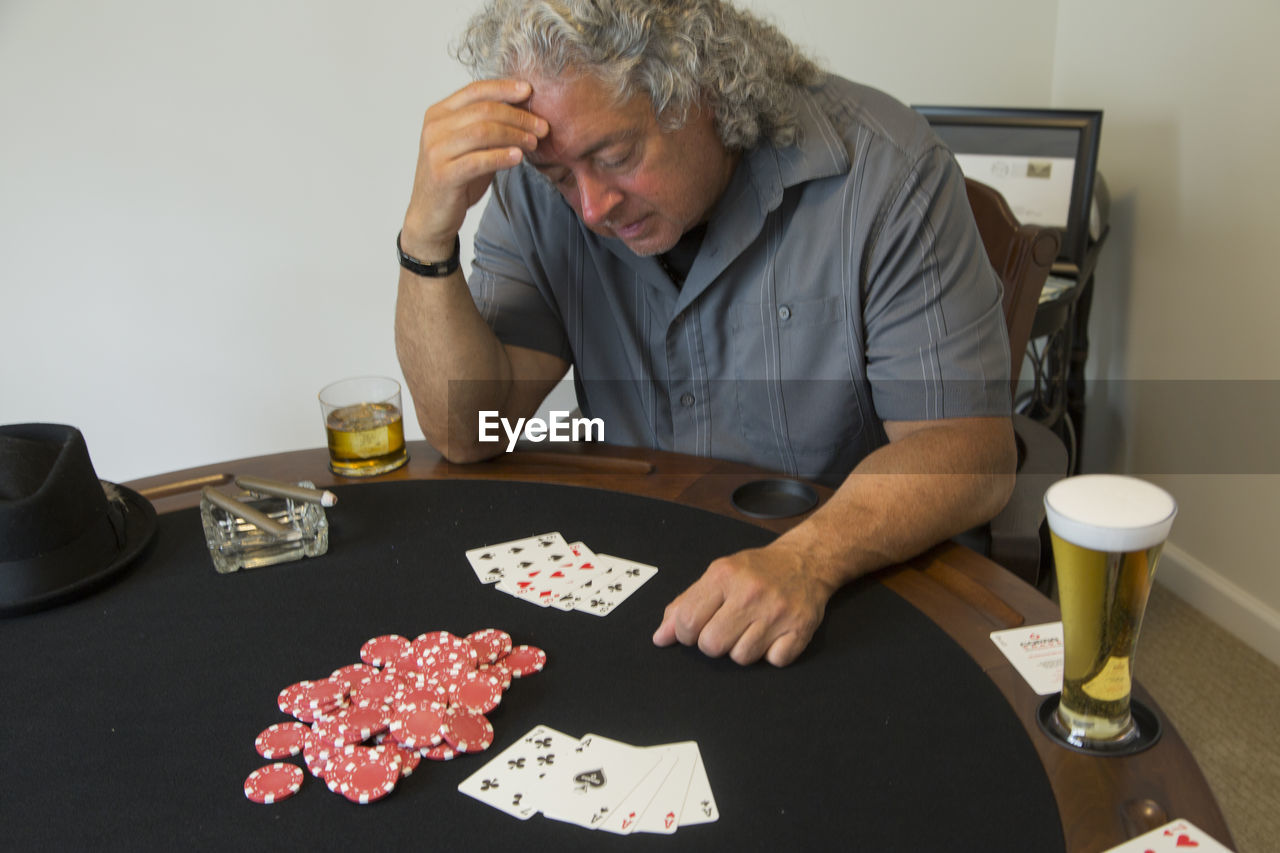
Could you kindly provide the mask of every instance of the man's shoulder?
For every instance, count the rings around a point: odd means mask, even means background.
[[[942,143],[923,116],[885,91],[829,73],[824,80],[807,91],[818,108],[849,148],[851,154],[858,152],[865,156],[873,148],[885,149],[882,153],[894,153],[912,162]]]

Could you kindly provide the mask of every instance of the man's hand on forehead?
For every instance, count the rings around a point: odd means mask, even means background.
[[[534,90],[529,81],[515,79],[476,80],[429,108],[424,118],[415,183],[402,234],[402,249],[412,254],[415,249],[423,253],[414,257],[430,257],[449,250],[470,206],[482,198],[495,173],[516,166],[549,133],[549,122],[518,105],[527,104]]]

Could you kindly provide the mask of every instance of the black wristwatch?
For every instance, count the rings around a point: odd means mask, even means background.
[[[460,267],[460,240],[456,235],[452,255],[448,260],[435,263],[426,263],[418,260],[406,254],[401,246],[400,240],[401,236],[398,232],[396,242],[400,265],[405,269],[419,276],[426,277],[448,277]]]

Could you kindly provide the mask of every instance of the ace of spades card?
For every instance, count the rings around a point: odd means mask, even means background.
[[[541,809],[545,817],[595,829],[609,816],[615,806],[622,802],[659,763],[662,757],[653,751],[588,733],[562,758],[557,757],[557,768],[548,778],[546,787],[541,793]]]

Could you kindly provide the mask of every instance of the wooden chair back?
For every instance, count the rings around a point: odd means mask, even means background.
[[[1056,228],[1020,224],[1004,197],[995,188],[966,177],[967,196],[989,259],[1004,284],[1003,306],[1009,336],[1012,371],[1012,390],[1016,393],[1018,377],[1028,343],[1041,293],[1061,244],[1061,236]]]

